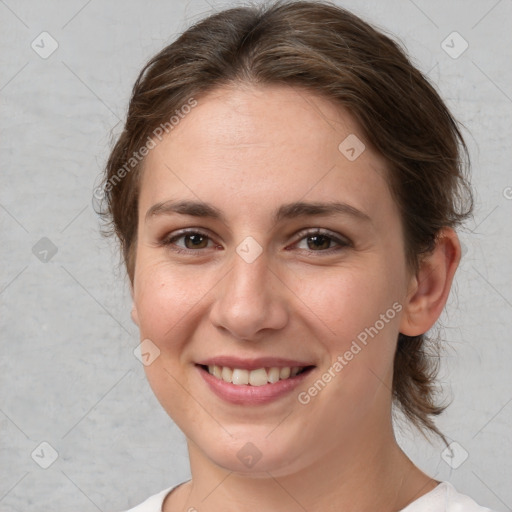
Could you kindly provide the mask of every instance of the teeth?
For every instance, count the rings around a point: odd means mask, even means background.
[[[241,369],[234,369],[232,372],[232,377],[231,379],[233,384],[240,385],[247,385],[249,382],[249,373],[247,370]]]
[[[221,367],[217,365],[208,365],[208,372],[218,378],[230,383],[237,385],[244,385],[261,386],[269,383],[273,383],[296,376],[304,367],[281,367],[261,368],[251,371],[244,369],[232,369],[228,367]]]
[[[253,370],[250,372],[246,371],[248,375],[248,383],[253,386],[259,386],[264,385],[268,383],[267,371],[263,368],[260,369]],[[248,384],[245,381],[244,384]]]
[[[291,368],[289,367],[282,367],[280,371],[280,379],[285,379],[289,377],[291,372]]]
[[[221,367],[220,367],[216,365],[214,366],[209,366],[208,368],[210,373],[211,373],[216,377],[220,379],[221,377],[222,379],[222,372]],[[212,370],[213,367],[213,372]]]
[[[280,377],[280,369],[275,367],[271,367],[267,373],[267,376],[268,382],[273,383],[279,381]]]
[[[233,372],[230,368],[226,367],[222,367],[221,373],[221,377],[224,381],[228,382],[232,382],[232,374]]]

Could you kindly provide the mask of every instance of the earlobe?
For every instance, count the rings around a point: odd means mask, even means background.
[[[131,318],[134,324],[135,324],[139,327],[139,321],[137,309],[134,300],[134,287],[132,279],[130,282],[130,294],[132,299],[132,303]]]
[[[136,304],[133,304],[131,312],[131,317],[133,322],[138,326],[139,326],[139,321],[137,309],[135,305]]]
[[[404,311],[400,326],[400,332],[408,336],[415,336],[426,333],[435,323],[439,317],[447,301],[451,287],[452,281],[460,260],[461,250],[458,238],[453,228],[444,228],[439,231],[433,251],[422,258],[418,271],[411,279],[410,291],[404,302]]]

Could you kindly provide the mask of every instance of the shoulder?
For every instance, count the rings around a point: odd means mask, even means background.
[[[451,483],[444,481],[439,484],[436,488],[416,500],[400,512],[492,512],[489,508],[483,507],[476,503],[473,499],[466,495],[459,493]]]
[[[136,506],[123,512],[162,512],[162,506],[166,496],[177,486],[174,486],[169,488],[165,489],[154,495],[148,498],[143,502]]]

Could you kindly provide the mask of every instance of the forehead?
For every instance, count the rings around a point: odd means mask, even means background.
[[[145,158],[140,197],[140,205],[147,208],[156,202],[183,197],[218,202],[221,209],[233,205],[240,211],[245,209],[255,215],[265,206],[277,207],[279,203],[307,199],[312,201],[343,200],[368,213],[376,208],[376,203],[392,202],[386,179],[386,162],[365,141],[357,122],[346,110],[311,92],[288,86],[262,86],[243,85],[216,90],[197,99],[197,104]]]

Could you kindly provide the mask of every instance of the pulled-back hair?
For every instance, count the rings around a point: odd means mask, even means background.
[[[133,283],[136,247],[139,185],[142,164],[141,151],[164,128],[169,128],[171,116],[180,115],[185,106],[216,88],[241,84],[284,85],[303,88],[347,109],[358,122],[363,136],[387,161],[389,186],[400,212],[405,235],[406,259],[409,270],[415,272],[423,255],[432,250],[439,230],[444,226],[455,227],[470,215],[473,201],[466,175],[468,152],[457,124],[439,95],[423,74],[411,64],[403,49],[393,40],[353,14],[331,3],[304,1],[277,1],[267,5],[237,7],[216,13],[195,24],[148,62],[141,72],[134,86],[124,129],[109,157],[102,187],[105,202],[103,214],[119,239],[128,275]],[[437,405],[435,380],[439,359],[439,341],[422,335],[411,337],[399,333],[394,363],[393,398],[408,419],[424,433],[435,433],[444,438],[433,422],[433,416],[440,414],[446,406]]]

